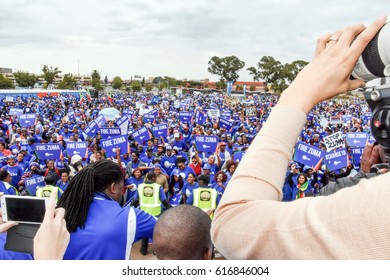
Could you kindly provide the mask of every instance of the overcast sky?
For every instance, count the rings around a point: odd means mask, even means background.
[[[360,23],[368,24],[380,15],[389,14],[390,6],[388,1],[348,0],[195,0],[110,0],[0,0],[0,66],[40,74],[42,65],[57,67],[64,73],[89,74],[96,69],[111,80],[116,74],[126,80],[135,75],[150,77],[167,75],[180,79],[197,79],[210,78],[213,82],[219,78],[207,72],[208,62],[213,55],[221,57],[234,55],[245,62],[245,67],[239,72],[240,76],[239,80],[252,80],[246,69],[251,66],[255,66],[262,56],[269,55],[284,63],[300,59],[309,61],[312,57],[317,37],[325,32],[332,32],[351,24]]]

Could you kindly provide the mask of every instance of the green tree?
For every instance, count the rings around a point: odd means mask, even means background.
[[[106,75],[104,79],[104,84],[107,85],[108,83],[108,77]]]
[[[33,88],[36,82],[37,78],[34,74],[29,74],[31,73],[20,71],[18,71],[14,73],[14,76],[17,83],[20,87],[24,87],[28,88],[29,87]]]
[[[224,90],[225,90],[227,86],[226,82],[218,81],[220,82],[216,82],[215,84],[217,89],[218,88],[219,89],[220,88]]]
[[[143,77],[141,84],[143,87],[145,84],[145,77]]]
[[[100,73],[96,70],[92,70],[94,71],[91,73],[92,82],[92,86],[97,90],[101,90],[103,89],[102,80],[101,82],[101,77]]]
[[[245,66],[245,62],[244,62],[240,60],[235,56],[229,56],[221,58],[218,57],[214,55],[208,63],[209,67],[208,66],[208,71],[212,74],[214,74],[220,76],[220,81],[224,82],[229,81],[231,81],[235,82],[238,78],[240,76],[236,73],[239,71]]]
[[[73,89],[77,87],[77,81],[73,75],[71,74],[65,74],[62,80],[57,86],[58,89]]]
[[[5,77],[1,74],[0,75],[0,89],[14,89],[15,87],[12,81],[12,80],[9,79]]]
[[[53,68],[52,66],[48,67],[48,65],[44,65],[42,69],[41,69],[43,73],[43,77],[48,85],[53,83],[54,79],[58,77],[58,76],[61,72],[58,68],[58,67]]]
[[[141,83],[139,81],[135,80],[131,82],[131,87],[133,91],[140,91],[141,89]]]
[[[295,79],[298,74],[309,62],[308,62],[301,60],[296,60],[289,64],[290,63],[286,63],[283,70],[284,71],[284,75],[289,85],[294,79]]]
[[[250,91],[255,91],[256,87],[253,85],[250,86]]]
[[[258,69],[257,71],[256,67],[252,67],[254,66],[247,68],[247,71],[249,71],[249,73],[252,77],[253,75],[253,81],[259,81],[259,78],[260,80]]]
[[[280,61],[276,60],[271,56],[263,56],[258,63],[258,76],[267,84],[272,84],[273,86],[278,83],[279,79],[283,79],[283,74],[282,72],[283,66]]]
[[[112,84],[112,87],[115,89],[119,89],[121,88],[123,84],[123,80],[118,76],[114,77]]]
[[[154,85],[148,84],[145,85],[145,89],[148,93],[149,92],[152,90],[153,86]]]

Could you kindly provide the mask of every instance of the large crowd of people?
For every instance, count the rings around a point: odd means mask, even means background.
[[[157,218],[170,208],[183,204],[191,204],[203,210],[212,219],[217,218],[214,229],[215,246],[228,258],[284,258],[359,257],[360,255],[337,254],[330,250],[301,256],[298,252],[306,252],[294,245],[279,251],[273,249],[271,240],[285,244],[276,229],[265,229],[266,233],[260,235],[255,228],[247,233],[259,235],[250,242],[241,236],[247,228],[242,223],[263,227],[274,225],[273,220],[284,220],[287,215],[295,215],[296,228],[308,219],[323,219],[323,216],[308,217],[318,209],[289,209],[290,205],[304,205],[282,202],[280,208],[263,221],[256,221],[259,213],[270,213],[262,205],[252,211],[253,217],[242,219],[246,214],[230,217],[230,209],[244,202],[263,199],[267,207],[276,207],[269,198],[290,201],[310,196],[326,196],[344,187],[357,184],[370,173],[384,172],[382,168],[372,172],[371,167],[382,162],[377,145],[366,145],[372,142],[370,135],[370,111],[365,101],[356,95],[343,99],[327,99],[335,96],[334,92],[317,98],[312,103],[291,101],[290,93],[295,89],[293,85],[280,97],[269,93],[248,95],[242,101],[220,92],[191,92],[178,94],[138,92],[134,93],[112,92],[93,99],[77,96],[15,98],[10,102],[3,99],[0,104],[0,192],[12,195],[46,197],[55,194],[59,206],[65,210],[66,225],[71,237],[64,259],[128,259],[133,242],[142,240],[141,254],[147,254],[148,243],[152,237]],[[333,239],[322,240],[313,226],[312,232],[303,232],[305,238],[329,245]],[[296,145],[306,146],[322,159],[316,161],[309,158],[310,153],[300,154]],[[343,140],[336,148],[329,147],[328,138],[340,134]],[[238,233],[232,238],[237,241],[230,249],[224,241],[230,232]],[[325,161],[326,155],[336,152],[343,156],[341,160]],[[245,249],[254,239],[263,244],[259,248]],[[163,239],[156,242],[161,252],[168,248]],[[211,256],[209,241],[201,254]],[[313,65],[328,53],[326,45]],[[363,144],[350,142],[354,137],[365,139]],[[278,225],[284,230],[292,223]],[[239,228],[235,224],[235,218],[241,219]],[[329,203],[326,209],[336,211]],[[299,106],[307,115],[298,113]],[[223,207],[215,212],[220,201]],[[175,252],[174,258],[185,253]],[[290,242],[302,245],[298,239]],[[156,231],[162,236],[163,227]],[[112,114],[105,113],[109,107]],[[179,216],[179,211],[170,211]]]

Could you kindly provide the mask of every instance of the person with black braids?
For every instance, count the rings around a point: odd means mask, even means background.
[[[122,197],[123,181],[123,173],[121,169],[117,164],[110,160],[106,159],[96,162],[83,169],[74,176],[58,203],[58,207],[63,207],[65,210],[65,217],[67,228],[71,236],[69,245],[63,258],[76,260],[80,259],[97,260],[129,259],[132,244],[143,238],[147,238],[152,237],[154,227],[156,222],[156,218],[140,210],[130,207],[121,208],[120,203]]]

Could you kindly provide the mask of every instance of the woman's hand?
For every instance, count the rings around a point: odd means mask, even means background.
[[[355,65],[359,57],[367,45],[385,23],[387,17],[385,16],[379,18],[367,27],[362,24],[347,27],[343,30],[337,31],[334,34],[328,33],[322,36],[318,40],[314,59],[298,75],[290,86],[281,96],[278,104],[291,105],[307,113],[317,104],[322,101],[333,97],[338,94],[353,90],[366,84],[360,80],[351,80],[350,76]]]

